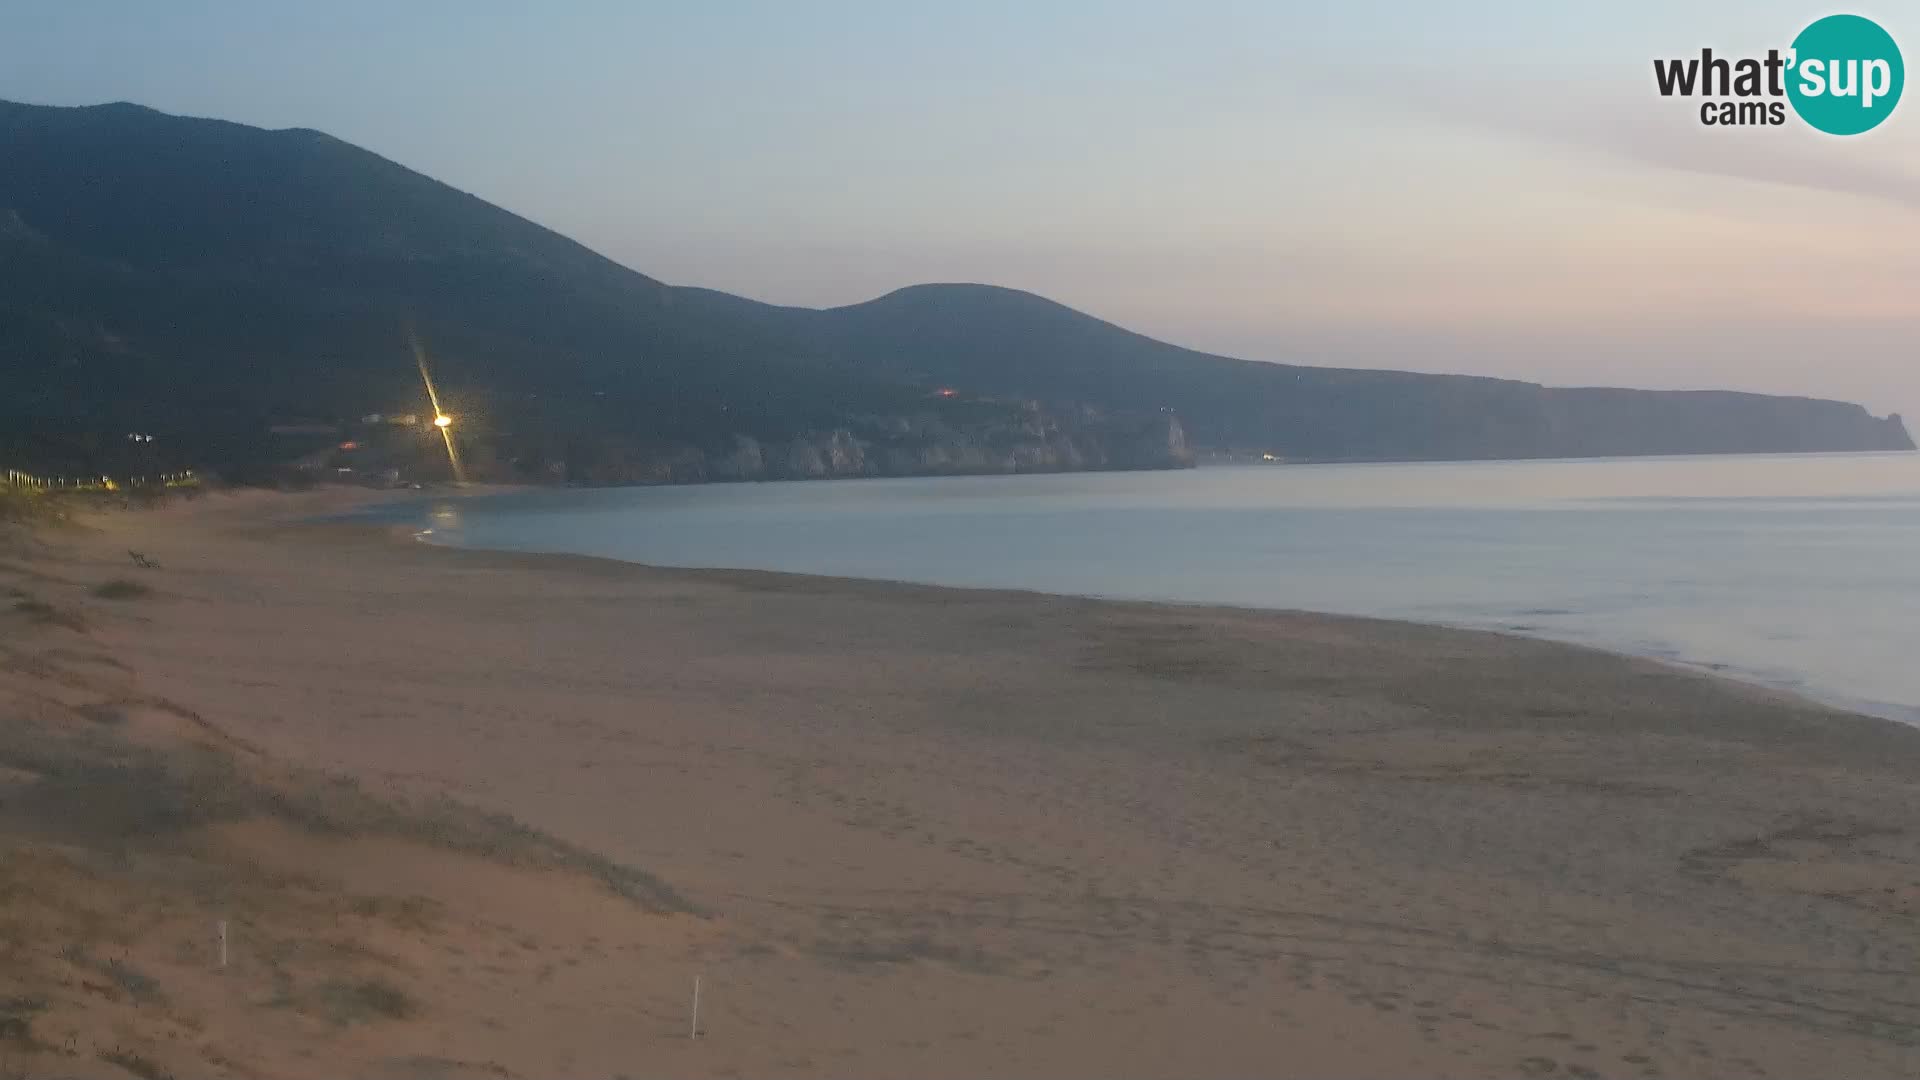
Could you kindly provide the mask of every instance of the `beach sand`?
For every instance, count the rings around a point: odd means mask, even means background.
[[[1513,637],[1331,616],[1137,604],[432,548],[384,526],[285,523],[371,496],[329,491],[306,496],[219,496],[18,538],[2,560],[0,715],[34,743],[0,742],[0,1064],[65,1075],[391,1076],[1192,1076],[1887,1077],[1920,1075],[1920,731],[1641,660]],[[139,781],[177,792],[113,807],[109,787]],[[228,968],[218,968],[211,928],[226,918],[234,934]],[[701,1037],[688,1038],[694,977],[701,985]],[[92,591],[112,578],[144,586],[113,600]],[[128,548],[154,556],[159,570],[132,569]]]

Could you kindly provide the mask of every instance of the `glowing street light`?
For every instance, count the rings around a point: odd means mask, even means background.
[[[455,482],[461,484],[466,482],[465,472],[456,445],[452,442],[450,429],[453,422],[451,417],[441,410],[437,392],[430,373],[426,353],[419,341],[410,331],[409,338],[419,372],[434,412],[433,424],[441,433]]]

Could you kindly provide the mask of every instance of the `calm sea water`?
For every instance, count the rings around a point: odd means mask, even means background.
[[[1179,472],[847,481],[540,492],[409,508],[433,542],[485,548],[589,554],[658,565],[749,568],[1100,596],[1318,610],[1495,629],[1592,645],[1705,667],[1910,722],[1920,715],[1920,454],[1872,454],[1413,464],[1225,467]]]

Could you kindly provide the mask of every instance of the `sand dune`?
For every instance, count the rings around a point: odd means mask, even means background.
[[[365,496],[332,492],[302,499],[213,497],[191,507],[108,515],[0,560],[0,582],[39,606],[4,613],[3,909],[0,1046],[38,1068],[109,1075],[130,1062],[185,1075],[1890,1076],[1920,1072],[1920,732],[1652,664],[1547,643],[1368,620],[1145,605],[433,549],[373,526],[286,526],[273,520]],[[226,793],[208,800],[87,794],[158,778]],[[245,931],[227,971],[207,963],[208,926],[225,916]],[[688,989],[702,976],[704,1037],[687,1038]],[[90,591],[119,576],[146,588],[116,601]],[[152,552],[162,569],[130,571],[126,548]]]

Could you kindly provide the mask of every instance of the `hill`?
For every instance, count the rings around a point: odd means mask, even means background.
[[[182,450],[229,459],[270,452],[265,433],[271,423],[405,411],[425,405],[408,342],[425,342],[455,408],[494,421],[494,430],[573,435],[632,429],[659,441],[698,437],[727,425],[779,433],[830,423],[851,410],[893,407],[913,397],[908,391],[793,363],[783,344],[676,309],[671,290],[547,230],[363,150],[310,130],[268,131],[119,105],[69,110],[0,104],[0,141],[8,150],[0,178],[0,336],[10,409],[50,440],[65,432],[159,431]]]
[[[1295,458],[1359,460],[1508,458],[1739,452],[1911,449],[1900,420],[1877,420],[1856,404],[1727,392],[1663,392],[1592,388],[1562,389],[1502,379],[1274,364],[1204,354],[1151,339],[1028,293],[977,285],[926,285],[903,289],[872,301],[821,313],[825,339],[843,355],[894,377],[950,384],[973,391],[1061,400],[1090,400],[1129,410],[1173,409],[1183,420],[1189,439],[1200,447],[1274,451]]]
[[[521,218],[376,155],[312,130],[269,131],[122,104],[62,109],[0,102],[0,455],[41,468],[131,468],[126,433],[158,433],[139,461],[245,463],[324,451],[334,434],[366,434],[355,418],[424,409],[411,343],[423,344],[478,468],[496,476],[601,482],[1172,465],[1185,462],[1183,432],[1201,447],[1272,450],[1297,458],[1456,458],[1912,447],[1901,424],[1843,403],[1746,395],[1550,389],[1506,380],[1274,365],[1202,354],[1146,338],[1029,294],[975,285],[917,286],[859,305],[822,311],[776,307],[713,291],[670,287]],[[370,438],[391,460],[432,461],[430,441]],[[312,433],[306,444],[271,433],[275,426]]]

